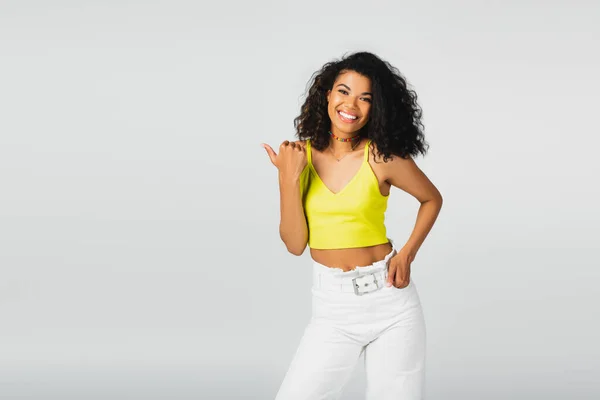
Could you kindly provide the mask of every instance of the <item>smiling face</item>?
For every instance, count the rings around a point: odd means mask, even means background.
[[[337,136],[344,137],[351,137],[367,123],[372,100],[371,87],[371,83],[370,79],[353,71],[347,71],[339,74],[334,83],[332,89],[327,91],[328,110],[328,114],[331,120],[331,132]]]

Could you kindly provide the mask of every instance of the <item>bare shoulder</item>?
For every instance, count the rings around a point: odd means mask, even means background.
[[[371,158],[374,158],[378,160],[381,159],[383,159],[379,149],[377,145],[374,141],[370,141],[368,145],[369,147],[369,152],[371,156]]]
[[[393,154],[384,161],[384,154],[380,151],[375,142],[371,142],[369,152],[370,150],[370,162],[373,169],[378,177],[394,186],[402,186],[400,183],[401,178],[414,173],[416,168],[418,169],[412,157],[403,158],[398,155]]]
[[[441,195],[437,189],[422,170],[418,166],[413,157],[409,155],[405,158],[398,155],[394,154],[385,162],[383,162],[383,154],[380,154],[376,148],[374,151],[378,157],[377,167],[382,176],[390,185],[398,188],[412,195],[421,202],[433,199],[441,199]]]
[[[399,166],[400,168],[415,164],[413,158],[409,156],[407,158],[403,158],[395,154],[391,154],[384,163],[384,155],[379,149],[376,143],[372,141],[369,146],[370,146],[369,152],[371,153],[371,158],[376,159],[377,163],[384,165],[391,166]]]

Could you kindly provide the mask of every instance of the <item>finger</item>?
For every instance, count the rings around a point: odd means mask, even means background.
[[[409,281],[409,277],[410,271],[408,267],[401,273],[397,273],[396,276],[396,287],[401,288],[408,286]]]
[[[390,264],[388,268],[388,276],[386,282],[386,286],[391,286],[394,282],[396,272],[396,268],[395,266]]]
[[[395,286],[398,288],[403,288],[407,286],[406,280],[403,274],[397,273],[396,276]]]
[[[397,287],[399,288],[406,288],[409,284],[408,278],[405,278],[402,283]]]
[[[394,286],[398,287],[396,288],[401,288],[403,284],[404,280],[404,275],[405,271],[404,268],[401,268],[399,267],[395,276]]]
[[[261,144],[266,151],[272,163],[275,165],[275,160],[277,156],[277,155],[270,145],[266,144],[262,143],[264,144]]]

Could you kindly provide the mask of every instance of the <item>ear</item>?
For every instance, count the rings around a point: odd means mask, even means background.
[[[327,102],[329,102],[330,94],[331,94],[331,90],[327,90],[326,94],[326,98]]]

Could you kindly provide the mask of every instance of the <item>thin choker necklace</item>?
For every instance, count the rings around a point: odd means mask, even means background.
[[[360,138],[360,134],[358,134],[350,138],[341,138],[337,136],[330,131],[329,130],[329,134],[335,139],[342,142],[355,141],[359,139]]]
[[[335,155],[334,151],[332,149],[330,144],[328,147],[328,148],[333,156],[336,160],[338,162],[339,162],[345,157],[349,154],[353,152],[360,142],[360,140],[356,140],[351,146],[351,150],[347,152],[341,158],[337,158]],[[353,140],[358,137],[358,135],[354,137],[349,139],[343,140],[344,141],[348,141]]]

